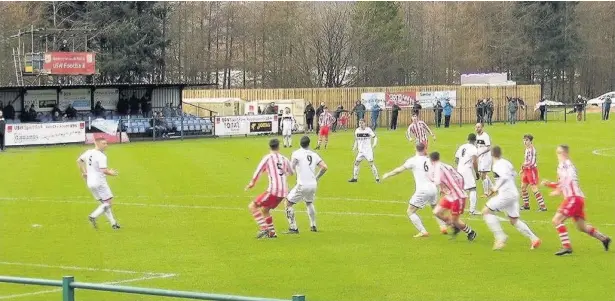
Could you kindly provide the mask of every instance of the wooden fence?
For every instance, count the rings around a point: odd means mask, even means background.
[[[523,85],[500,87],[476,87],[439,85],[437,86],[417,86],[383,87],[333,88],[272,89],[236,89],[224,90],[206,89],[184,90],[183,98],[239,98],[246,101],[259,100],[292,99],[305,99],[306,102],[310,102],[316,106],[322,102],[333,110],[340,104],[347,110],[352,110],[356,102],[361,99],[361,93],[389,92],[424,91],[456,91],[457,105],[452,114],[451,123],[455,124],[476,122],[476,113],[475,106],[478,99],[483,98],[493,98],[495,107],[502,111],[493,116],[493,122],[506,121],[507,115],[504,111],[506,104],[506,96],[513,97],[519,97],[525,101],[528,109],[520,109],[518,113],[518,120],[535,120],[539,117],[534,111],[534,106],[541,97],[541,89],[539,85]],[[409,125],[410,117],[409,110],[404,110],[400,113],[398,121],[400,126]],[[434,112],[430,108],[421,111],[421,118],[431,123],[435,120]],[[382,126],[387,124],[391,112],[383,112],[378,122]]]

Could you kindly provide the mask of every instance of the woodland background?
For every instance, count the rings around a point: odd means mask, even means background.
[[[541,84],[547,99],[569,102],[578,94],[593,97],[615,89],[615,2],[273,2],[73,2],[65,1],[43,2],[4,2],[0,3],[0,85],[14,84],[15,74],[11,49],[17,42],[9,36],[30,28],[89,29],[88,35],[75,37],[75,51],[96,51],[98,74],[93,82],[205,82],[217,84],[220,89],[241,88],[289,88],[458,84],[462,73],[505,72],[519,84]],[[72,49],[74,32],[66,31],[48,39],[56,49],[61,40],[68,39]],[[37,39],[38,50],[44,41]]]

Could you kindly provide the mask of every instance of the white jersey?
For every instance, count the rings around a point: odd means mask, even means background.
[[[315,172],[318,165],[323,159],[316,153],[311,150],[307,149],[300,149],[293,152],[291,156],[291,166],[295,167],[295,172],[297,175],[297,184],[302,186],[309,187],[317,187],[317,182]]]
[[[476,141],[477,146],[478,154],[482,154],[482,153],[486,152],[485,154],[479,156],[479,159],[487,158],[491,158],[491,156],[490,152],[487,152],[487,148],[491,146],[491,142],[490,137],[486,132],[482,132],[482,133],[477,135],[477,143]]]
[[[412,170],[416,186],[415,191],[429,190],[436,190],[436,187],[432,180],[428,176],[431,165],[429,159],[429,157],[420,155],[417,154],[406,161],[402,166],[407,169]]]
[[[89,187],[93,187],[97,186],[106,185],[106,175],[100,170],[108,168],[107,163],[107,159],[106,155],[102,152],[96,149],[91,149],[84,152],[78,159],[86,164],[87,184]]]
[[[496,182],[495,187],[499,188],[498,189],[499,193],[503,193],[515,195],[519,195],[515,182],[515,178],[517,173],[511,162],[505,159],[500,159],[495,161],[493,165],[493,171]]]
[[[372,138],[376,137],[376,135],[371,128],[367,127],[365,129],[361,129],[360,127],[355,130],[355,138],[359,154],[369,154],[373,153],[372,142]]]
[[[461,173],[468,171],[473,171],[473,157],[478,155],[478,151],[476,146],[469,143],[467,143],[460,146],[457,150],[455,156],[458,160],[457,171]]]
[[[284,113],[282,117],[282,129],[292,129],[293,125],[293,122],[294,118],[292,114],[288,114]]]

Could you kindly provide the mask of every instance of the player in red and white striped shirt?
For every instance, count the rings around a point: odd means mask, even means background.
[[[412,121],[411,125],[407,128],[406,136],[409,141],[413,141],[413,136],[416,140],[416,144],[424,144],[427,150],[428,144],[428,134],[432,135],[434,141],[436,138],[435,134],[431,130],[424,121],[418,119],[417,115],[412,115]]]
[[[463,188],[464,184],[462,175],[458,173],[456,169],[451,166],[440,161],[440,153],[434,152],[429,155],[433,171],[432,175],[434,184],[439,187],[442,194],[444,195],[440,202],[435,208],[433,212],[436,216],[454,228],[453,236],[456,236],[460,231],[464,231],[467,235],[468,240],[472,241],[476,238],[477,234],[473,229],[459,218],[463,211],[467,196]],[[446,211],[451,211],[450,216],[446,215]]]
[[[330,128],[333,124],[335,122],[335,118],[332,115],[328,110],[328,107],[325,106],[323,109],[324,110],[321,114],[318,119],[320,128],[318,141],[317,144],[316,150],[320,149],[321,144],[324,139],[324,144],[325,150],[327,147]]]
[[[521,210],[530,210],[528,186],[530,186],[535,196],[536,200],[539,205],[539,211],[547,211],[543,197],[537,186],[538,182],[537,153],[535,148],[533,145],[533,136],[529,134],[524,135],[523,140],[525,147],[524,162],[522,165],[520,173],[521,175],[521,190],[522,198],[524,203]]]
[[[245,190],[251,189],[255,184],[262,173],[267,172],[269,180],[268,188],[253,201],[248,206],[252,214],[260,229],[257,238],[262,238],[266,237],[273,238],[277,237],[274,229],[272,216],[270,214],[270,209],[275,209],[288,194],[289,190],[287,180],[288,176],[293,174],[290,162],[287,158],[279,153],[279,145],[280,143],[278,139],[271,139],[269,145],[271,152],[263,157]]]
[[[601,233],[592,226],[585,223],[584,200],[584,195],[579,186],[579,182],[577,172],[575,167],[569,158],[569,147],[566,145],[559,145],[556,151],[559,163],[557,170],[558,178],[557,182],[542,181],[543,185],[553,188],[555,190],[549,195],[554,196],[562,194],[564,199],[552,220],[553,224],[557,230],[562,244],[562,249],[554,254],[559,256],[573,253],[570,242],[567,229],[564,223],[568,218],[573,218],[579,230],[601,241],[606,251],[608,251],[611,239]]]

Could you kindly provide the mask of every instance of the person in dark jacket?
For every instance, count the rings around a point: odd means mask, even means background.
[[[117,111],[119,115],[124,116],[128,115],[130,109],[130,105],[128,100],[123,96],[121,96],[117,104]]]
[[[149,96],[147,93],[141,98],[140,103],[142,115],[145,118],[149,118],[151,115],[151,101]]]
[[[139,115],[139,113],[140,105],[139,100],[136,95],[136,91],[135,93],[134,91],[129,101],[130,109],[130,115],[135,116]]]
[[[316,109],[316,132],[319,133],[320,128],[319,119],[320,115],[324,112],[324,108],[325,108],[324,102],[321,102],[320,106]]]
[[[4,138],[5,134],[6,122],[3,116],[3,114],[1,110],[0,112],[0,151],[2,151],[2,153],[5,149],[5,143]]]
[[[36,110],[34,108],[34,104],[32,104],[29,109],[27,113],[28,116],[27,119],[30,122],[39,122],[38,118],[38,114]]]
[[[306,123],[306,131],[308,132],[312,132],[313,130],[313,124],[314,120],[315,110],[313,106],[309,101],[307,105],[305,108],[304,112]]]
[[[333,116],[335,119],[335,120],[332,126],[332,131],[335,132],[336,132],[338,124],[338,121],[341,116],[343,112],[347,112],[347,110],[344,110],[343,106],[341,105],[339,105],[336,110],[333,114]]]
[[[60,120],[63,113],[60,109],[56,103],[52,109],[51,114],[53,122],[54,121],[58,121]]]
[[[93,113],[95,117],[104,117],[105,110],[102,106],[101,102],[99,100],[96,104],[94,110],[93,108]]]
[[[420,112],[420,111],[422,108],[419,101],[416,101],[413,106],[412,111],[412,115],[414,115],[419,116]]]
[[[71,105],[73,104],[69,104],[66,110],[65,109],[65,114],[68,119],[75,119],[77,116],[77,110]]]
[[[477,123],[483,123],[484,119],[485,104],[483,99],[479,99],[476,105],[476,111]]]
[[[352,113],[356,114],[357,119],[356,124],[357,124],[356,127],[359,127],[359,121],[365,118],[366,107],[360,102],[362,101],[357,101],[354,108],[352,109]]]
[[[608,120],[609,118],[609,114],[611,109],[612,101],[610,96],[607,96],[603,104],[603,120]]]
[[[5,118],[11,120],[15,119],[15,110],[11,103],[12,102],[8,102],[6,106],[4,107],[2,111]]]
[[[488,125],[492,125],[492,121],[494,110],[494,103],[492,98],[488,98],[485,106],[486,114],[486,120]]]
[[[391,130],[395,130],[397,129],[398,117],[399,112],[401,109],[398,105],[397,103],[394,103],[391,110],[391,119],[390,128]]]
[[[442,104],[441,104],[440,100],[437,100],[435,105],[433,109],[434,111],[435,121],[436,127],[441,127],[442,116],[443,108]]]

